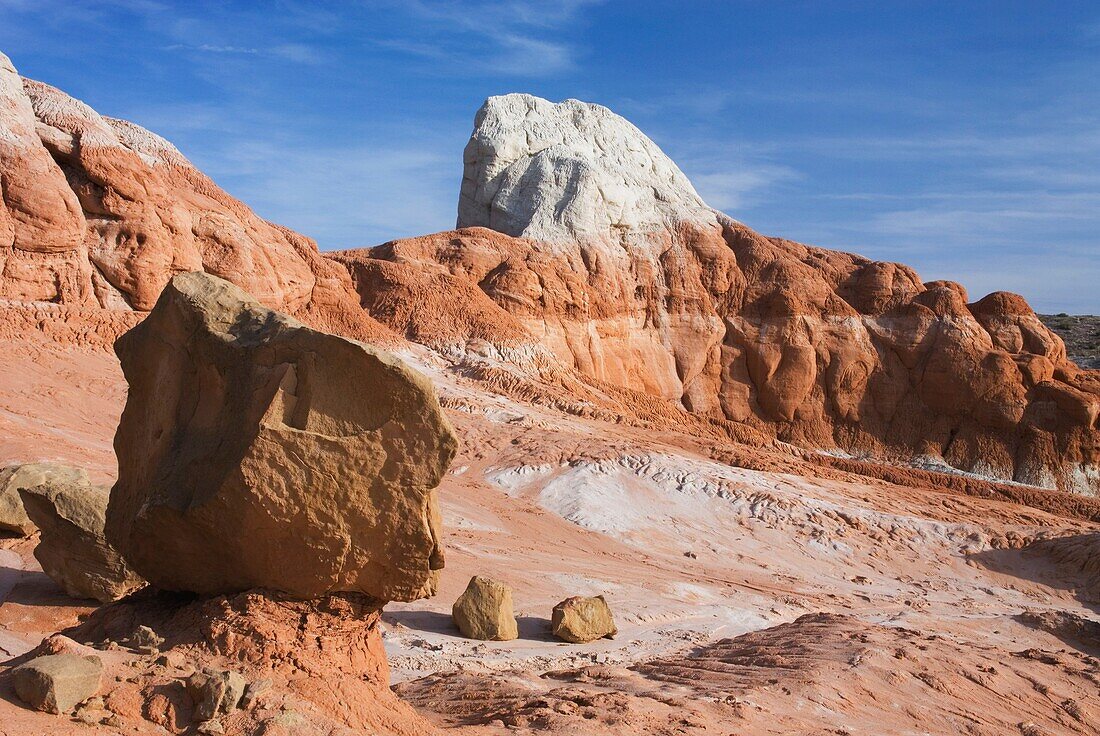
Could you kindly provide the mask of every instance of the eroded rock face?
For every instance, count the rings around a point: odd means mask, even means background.
[[[591,597],[575,596],[562,601],[553,608],[551,623],[552,633],[558,638],[570,643],[586,643],[602,638],[610,638],[616,635],[617,631],[610,608],[602,595]]]
[[[443,561],[435,490],[458,445],[428,381],[393,356],[356,342],[316,331],[264,307],[233,285],[205,273],[175,276],[148,317],[115,344],[130,391],[114,443],[120,471],[107,512],[107,537],[142,576],[160,588],[209,594],[263,587],[309,598],[336,591],[359,591],[380,600],[410,600],[432,593]]]
[[[202,270],[238,284],[264,303],[318,327],[364,340],[386,332],[358,307],[346,271],[320,256],[312,240],[257,217],[250,209],[224,192],[196,168],[168,141],[132,123],[103,116],[85,104],[44,83],[20,78],[10,60],[0,53],[0,173],[5,183],[0,201],[0,297],[21,302],[52,302],[69,307],[99,307],[111,310],[150,311],[167,282],[177,273]]]
[[[452,608],[452,616],[455,623],[464,636],[472,639],[494,641],[508,641],[518,638],[518,625],[515,617],[511,589],[506,584],[481,576],[474,576],[461,596],[457,599]]]
[[[1100,374],[1081,370],[1067,360],[1062,342],[1040,322],[1022,298],[999,291],[971,304],[962,286],[949,282],[925,282],[909,267],[766,237],[705,206],[686,180],[648,138],[606,109],[573,101],[556,105],[521,94],[490,99],[478,114],[467,152],[457,231],[389,243],[371,250],[336,255],[355,276],[365,306],[403,333],[436,345],[457,342],[463,330],[510,349],[499,356],[519,355],[516,326],[528,332],[527,342],[595,381],[644,391],[711,418],[736,422],[803,446],[947,466],[998,478],[1090,494],[1100,494]],[[450,336],[417,321],[417,315],[390,308],[395,294],[416,294],[424,284],[462,282],[447,292],[460,302],[429,310],[444,315]],[[495,313],[469,291],[475,287],[500,309]]]
[[[80,481],[47,480],[44,484],[19,489],[23,505],[31,520],[41,533],[41,539],[33,552],[45,573],[74,598],[93,598],[102,602],[115,601],[143,586],[145,582],[133,572],[120,555],[107,541],[104,535],[105,518],[109,495],[109,488],[88,483],[86,476]]]

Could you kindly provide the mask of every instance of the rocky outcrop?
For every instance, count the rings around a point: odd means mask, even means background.
[[[569,246],[579,240],[602,239],[610,232],[628,238],[671,229],[682,223],[706,228],[730,219],[707,206],[675,163],[633,125],[604,107],[570,99],[558,105],[525,93],[490,97],[475,116],[474,131],[464,151],[464,172],[458,209],[458,227],[483,226],[509,235]]]
[[[563,600],[552,609],[551,629],[554,636],[569,643],[586,643],[603,638],[612,638],[618,633],[610,608],[602,595],[591,597],[576,596]]]
[[[452,617],[460,632],[467,638],[491,641],[508,641],[518,638],[518,625],[515,617],[511,589],[506,584],[481,576],[473,576],[466,589],[454,603],[452,609]]]
[[[158,655],[103,658],[112,676],[104,694],[108,708],[128,724],[180,733],[221,729],[227,734],[317,734],[368,733],[383,736],[430,736],[438,732],[389,690],[389,671],[383,644],[380,603],[362,594],[342,593],[305,601],[268,591],[251,591],[230,596],[184,597],[145,590],[116,604],[95,609],[70,635],[101,648],[111,648],[111,642],[134,642],[146,625],[164,639]],[[50,652],[55,637],[38,648]],[[248,683],[240,697],[241,680]]]
[[[87,486],[90,482],[87,473],[82,469],[54,463],[27,463],[0,469],[0,530],[14,533],[20,536],[29,536],[35,531],[35,524],[25,509],[19,490],[49,484]]]
[[[159,588],[211,594],[261,587],[307,598],[335,591],[360,591],[380,601],[410,600],[432,593],[443,561],[435,490],[456,450],[457,442],[428,381],[392,355],[350,340],[315,331],[284,315],[265,308],[234,285],[204,273],[175,276],[146,320],[122,337],[116,347],[130,391],[114,442],[120,471],[107,512],[106,535],[138,573]]]
[[[602,107],[571,101],[555,105],[523,94],[489,99],[478,115],[467,152],[457,231],[398,241],[372,249],[335,255],[352,271],[366,307],[408,336],[427,335],[431,344],[448,343],[448,336],[426,327],[412,314],[389,308],[392,296],[427,290],[408,281],[461,283],[447,292],[452,302],[429,311],[463,316],[441,322],[454,327],[453,345],[463,330],[481,335],[506,359],[543,350],[592,381],[639,390],[716,420],[735,422],[805,447],[896,460],[1090,494],[1100,493],[1100,374],[1081,370],[1067,360],[1063,344],[1017,295],[998,292],[972,303],[959,284],[923,281],[911,268],[761,235],[704,205],[680,171],[636,128]],[[499,308],[494,312],[473,287]]]
[[[21,700],[34,709],[56,714],[68,713],[78,704],[94,696],[100,688],[103,666],[98,657],[69,654],[57,654],[37,657],[14,669],[12,673],[12,682],[16,693]]]
[[[103,116],[48,84],[20,78],[9,59],[0,53],[0,174],[5,182],[0,209],[0,298],[26,303],[51,302],[71,309],[97,307],[109,310],[149,311],[174,274],[199,270],[218,275],[248,290],[263,302],[315,326],[362,339],[384,336],[386,331],[357,307],[346,271],[320,256],[312,240],[263,220],[220,189],[166,140],[132,123]]]
[[[85,475],[82,482],[49,480],[42,484],[20,489],[20,495],[28,516],[42,534],[34,553],[45,573],[74,598],[92,598],[104,602],[118,600],[146,583],[131,570],[116,550],[105,540],[104,527],[110,489],[88,483]]]

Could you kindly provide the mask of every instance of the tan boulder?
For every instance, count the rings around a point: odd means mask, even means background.
[[[576,596],[568,598],[556,605],[553,610],[551,623],[553,636],[572,643],[586,643],[602,638],[613,638],[617,633],[610,608],[603,595],[591,597]]]
[[[206,273],[189,273],[173,277],[148,318],[115,343],[130,390],[115,440],[120,472],[107,509],[107,537],[138,572],[156,587],[209,594],[263,587],[308,599],[335,591],[359,591],[379,600],[412,600],[432,593],[443,561],[435,490],[456,451],[457,441],[428,380],[394,356],[351,340],[318,332],[261,305],[236,286]]]
[[[503,641],[518,639],[518,627],[514,613],[511,589],[506,584],[481,576],[473,576],[466,589],[453,605],[452,612],[453,620],[463,635],[471,639]]]
[[[52,463],[28,463],[6,467],[0,471],[0,530],[12,532],[22,536],[29,536],[35,529],[35,524],[28,515],[19,494],[19,489],[33,487],[52,482],[63,484],[86,484],[90,482],[87,473],[83,469]]]
[[[33,552],[45,573],[74,598],[92,598],[104,602],[114,601],[145,585],[144,581],[131,569],[103,535],[109,488],[90,484],[86,477],[75,479],[51,479],[42,484],[18,490],[29,519],[41,530],[41,539]]]
[[[100,688],[103,666],[99,658],[94,656],[85,657],[72,654],[58,654],[38,657],[14,669],[12,679],[14,690],[21,700],[34,709],[57,714],[70,712],[76,705],[94,696]]]

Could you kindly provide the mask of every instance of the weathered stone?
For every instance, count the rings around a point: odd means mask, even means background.
[[[90,484],[85,475],[68,480],[52,479],[40,485],[20,489],[19,494],[26,512],[31,520],[41,531],[41,539],[33,552],[45,573],[73,597],[93,598],[102,602],[114,601],[145,585],[144,581],[132,571],[117,551],[107,541],[104,535],[105,514],[109,495],[109,488]]]
[[[139,625],[136,631],[129,641],[130,646],[140,653],[152,655],[159,653],[159,649],[164,642],[164,638],[160,636],[150,627],[143,625]]]
[[[83,657],[71,654],[56,654],[36,658],[18,667],[13,671],[12,680],[15,691],[19,698],[34,709],[57,714],[70,712],[78,704],[96,695],[101,683],[103,666],[98,657]]]
[[[160,588],[209,594],[263,587],[308,599],[335,591],[359,591],[379,600],[411,600],[433,593],[442,562],[436,489],[458,445],[428,380],[392,355],[351,340],[316,331],[264,307],[234,285],[205,273],[188,273],[173,278],[147,319],[117,341],[116,347],[130,391],[114,442],[120,470],[107,512],[107,537],[142,576]]]
[[[553,635],[562,640],[573,643],[586,643],[602,638],[613,638],[617,631],[610,608],[603,595],[592,597],[570,597],[559,603],[553,608],[551,624]]]
[[[35,529],[34,523],[27,514],[18,492],[20,488],[29,488],[53,481],[61,483],[86,484],[90,482],[86,473],[83,469],[52,463],[28,463],[10,466],[0,470],[0,530],[10,531],[23,536],[29,536]]]
[[[239,707],[246,709],[251,708],[263,694],[271,689],[273,684],[272,680],[268,679],[261,679],[247,684]]]
[[[474,576],[470,581],[467,588],[454,604],[452,610],[453,620],[463,635],[471,639],[505,641],[516,639],[518,635],[518,627],[514,613],[511,589],[505,584],[480,576]]]
[[[237,707],[245,691],[246,682],[240,674],[231,671],[206,668],[191,675],[186,682],[186,687],[195,705],[194,718],[198,721],[209,721],[219,715],[227,714]]]

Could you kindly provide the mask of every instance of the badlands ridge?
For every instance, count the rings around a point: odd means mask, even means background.
[[[765,236],[705,204],[676,165],[633,125],[598,105],[510,94],[485,101],[465,151],[456,229],[354,251],[322,254],[309,238],[263,220],[214,184],[163,138],[20,75],[0,54],[0,357],[0,462],[60,461],[84,467],[95,483],[115,482],[105,520],[108,537],[138,574],[165,589],[201,594],[177,600],[147,589],[106,607],[68,597],[32,560],[33,536],[1,540],[0,645],[15,665],[39,654],[96,656],[106,669],[104,693],[72,714],[90,732],[192,733],[200,722],[239,733],[433,733],[442,728],[484,733],[1097,733],[1100,638],[1100,372],[1080,369],[1020,296],[999,291],[974,301],[954,282],[923,282],[911,268]],[[463,641],[446,615],[473,574],[506,580],[516,592],[516,642]],[[617,639],[572,646],[548,639],[551,605],[570,595],[606,596],[616,614]],[[0,677],[0,722],[13,733],[69,733],[74,721],[25,710],[11,694],[7,668]],[[205,695],[231,669],[256,689],[244,709],[198,719]]]

